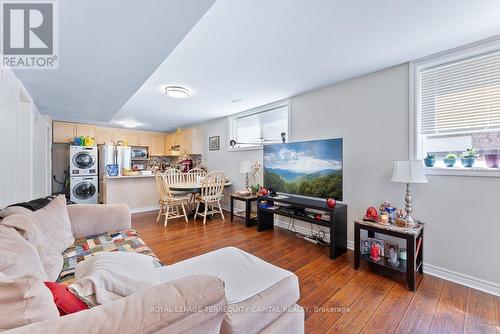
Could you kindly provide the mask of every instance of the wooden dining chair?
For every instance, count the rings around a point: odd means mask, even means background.
[[[155,174],[157,188],[159,192],[160,198],[158,203],[159,205],[159,213],[156,221],[158,222],[161,216],[164,215],[165,217],[164,223],[164,227],[166,227],[169,219],[184,217],[187,224],[188,218],[186,212],[184,204],[188,204],[189,198],[188,196],[174,196],[169,187],[165,175],[159,172]],[[182,214],[179,208],[179,206],[182,210]]]
[[[171,169],[166,170],[163,174],[166,180],[169,185],[173,184],[177,184],[186,182],[186,178],[184,172],[183,174],[180,170],[173,168],[169,168]],[[189,194],[189,192],[183,191],[171,191],[173,195],[185,195]]]
[[[224,214],[223,214],[220,202],[223,196],[223,191],[225,183],[225,175],[221,172],[215,171],[207,174],[203,179],[201,183],[201,187],[200,194],[196,198],[197,204],[194,219],[196,219],[198,215],[203,217],[203,223],[205,226],[207,214],[212,216],[217,213],[221,214],[223,221],[224,219]],[[204,203],[204,213],[199,212],[200,203]],[[214,209],[214,204],[217,204],[218,210]]]
[[[203,178],[207,175],[207,172],[200,168],[194,168],[190,170],[189,170],[187,174],[186,175],[186,182],[196,184],[200,183]],[[195,202],[195,200],[197,192],[192,192],[191,195],[189,206],[194,208]]]
[[[196,183],[198,182],[198,178],[204,178],[207,174],[203,169],[199,168],[194,168],[190,170],[189,170],[187,174],[186,175],[186,181],[192,183]]]

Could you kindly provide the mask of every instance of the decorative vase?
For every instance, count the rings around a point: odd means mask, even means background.
[[[494,153],[492,154],[484,154],[485,162],[486,160],[487,167],[492,168],[498,168],[500,164],[500,153]]]
[[[436,158],[432,158],[426,157],[424,160],[424,162],[427,168],[428,167],[433,167],[436,161]]]
[[[469,157],[465,158],[461,158],[461,160],[463,167],[471,168],[474,165],[476,158],[472,157]]]
[[[456,161],[456,159],[448,159],[446,158],[443,160],[446,167],[453,167],[455,165]]]
[[[119,169],[119,165],[117,164],[108,164],[106,167],[106,171],[109,177],[110,176],[118,176]]]

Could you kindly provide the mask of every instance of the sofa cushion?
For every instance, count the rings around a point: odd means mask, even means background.
[[[46,233],[42,231],[39,221],[33,214],[13,214],[2,220],[1,224],[5,226],[9,226],[14,228],[32,245],[36,248],[44,269],[48,276],[49,280],[54,281],[57,279],[62,269],[63,261],[62,254],[52,244]]]
[[[61,316],[69,314],[78,312],[89,308],[85,303],[72,293],[69,291],[67,286],[59,283],[51,282],[44,282],[47,287],[51,292],[55,303]]]
[[[74,276],[76,264],[100,252],[108,252],[115,251],[134,252],[139,253],[153,257],[154,266],[159,267],[164,266],[152,251],[144,242],[136,231],[132,230],[125,230],[120,232],[110,233],[105,233],[76,239],[74,244],[63,253],[64,262],[62,271],[57,281],[67,285],[71,284],[74,280]]]
[[[5,276],[0,273],[0,331],[13,328],[48,319],[59,317],[59,313],[54,303],[49,289],[44,285],[42,281],[31,275],[13,276]]]
[[[74,243],[74,238],[72,233],[72,229],[66,205],[66,199],[64,195],[60,195],[55,198],[45,207],[32,213],[37,218],[42,230],[47,236],[54,249],[60,254],[61,254]]]
[[[30,274],[44,281],[49,280],[43,267],[38,253],[33,245],[32,245],[21,236],[16,229],[6,226],[0,225],[0,272],[1,272],[8,276],[25,275]]]

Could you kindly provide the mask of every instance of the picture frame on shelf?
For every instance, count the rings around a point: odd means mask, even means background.
[[[212,136],[211,138],[210,136],[208,142],[209,146],[209,150],[211,151],[220,150],[220,136]]]
[[[387,260],[391,265],[396,267],[399,266],[399,245],[396,243],[389,241],[384,241],[384,255]]]
[[[384,240],[373,238],[372,237],[370,248],[373,244],[377,244],[379,248],[379,255],[380,257],[384,257],[385,252],[384,245]]]
[[[366,255],[367,253],[369,255],[370,253],[372,238],[361,238],[360,246],[361,250],[360,248],[361,255],[362,254]]]

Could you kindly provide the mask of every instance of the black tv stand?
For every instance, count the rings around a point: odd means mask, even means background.
[[[289,194],[275,197],[263,196],[258,196],[257,219],[257,231],[262,231],[274,228],[274,216],[278,215],[287,217],[330,228],[330,258],[335,259],[347,251],[347,205],[343,204],[337,204],[334,210],[328,207],[325,200],[295,196]],[[298,209],[314,209],[329,214],[330,220],[324,220],[314,219],[307,216],[291,212],[293,210],[282,208],[265,208],[260,205],[262,201],[266,201],[270,205],[275,207],[275,203],[281,203],[290,205],[290,207]]]

